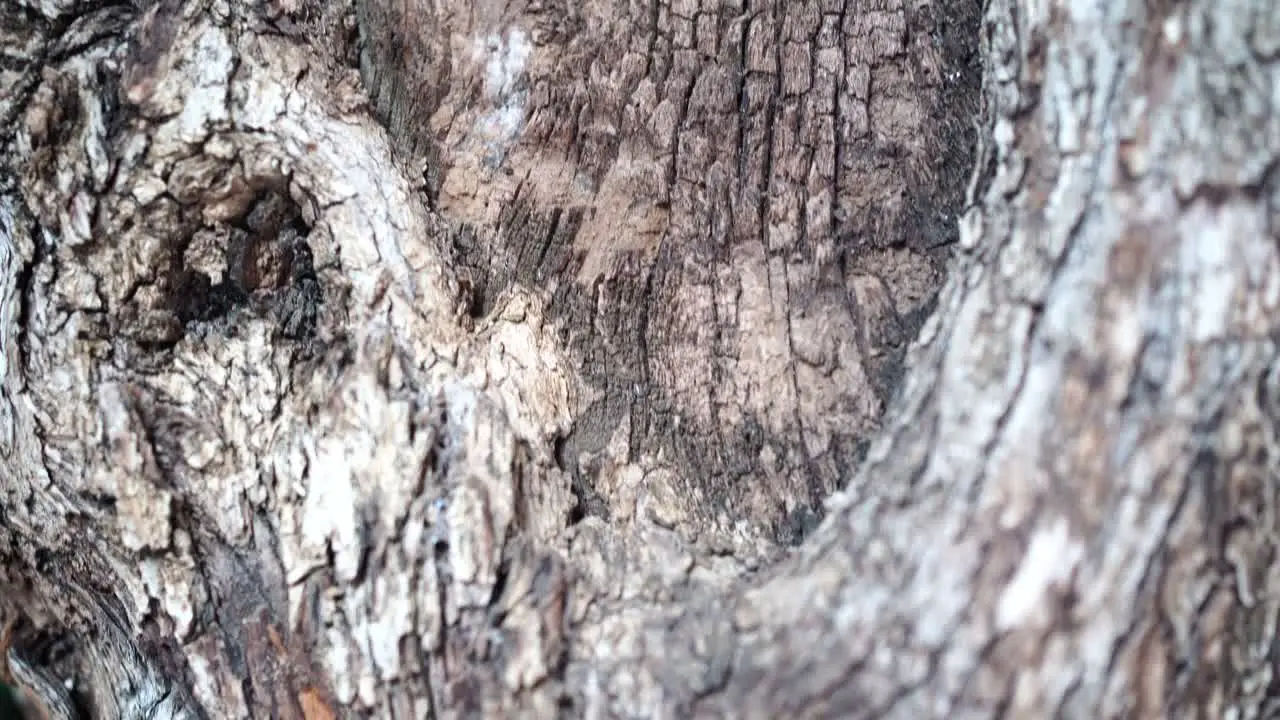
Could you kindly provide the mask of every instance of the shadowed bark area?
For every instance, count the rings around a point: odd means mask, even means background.
[[[906,345],[931,308],[971,164],[978,69],[976,50],[978,6],[965,2],[545,3],[357,3],[364,48],[361,67],[376,108],[397,141],[427,166],[428,191],[442,215],[459,223],[453,240],[473,285],[473,311],[484,315],[512,285],[539,290],[589,392],[558,453],[588,513],[627,524],[636,482],[671,483],[675,515],[665,519],[686,534],[732,535],[759,526],[780,542],[798,542],[821,511],[821,501],[852,475],[898,379]]]
[[[990,1],[980,10],[962,2],[589,4],[212,2],[109,5],[48,1],[0,5],[0,123],[0,600],[0,674],[56,718],[349,717],[1265,717],[1274,712],[1278,337],[1280,241],[1280,7],[1258,1],[1183,4]]]

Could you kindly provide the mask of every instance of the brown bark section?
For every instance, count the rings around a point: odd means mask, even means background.
[[[852,476],[899,375],[906,346],[931,308],[970,166],[977,77],[977,8],[970,3],[889,2],[451,3],[360,2],[363,71],[376,108],[400,146],[426,160],[431,195],[442,214],[461,223],[453,239],[474,286],[474,312],[486,314],[513,283],[539,290],[592,395],[557,452],[584,502],[581,511],[627,522],[619,487],[630,468],[674,477],[674,496],[685,500],[678,524],[688,533],[730,533],[743,519],[765,526],[779,542],[799,542],[830,493]],[[488,74],[522,44],[529,54],[526,71],[501,90]],[[525,115],[516,137],[491,129],[493,115],[517,105]]]
[[[1041,717],[1261,717],[1273,711],[1276,432],[1280,117],[1280,11],[1263,2],[1175,4],[989,1],[979,28],[959,3],[633,4],[201,3],[77,7],[54,2],[0,7],[3,165],[0,184],[0,573],[4,612],[26,615],[7,657],[10,670],[56,714],[108,717]],[[984,73],[977,162],[952,242],[974,104],[967,42],[980,38]],[[945,259],[947,280],[932,318],[920,325]],[[916,329],[901,385],[889,377]]]

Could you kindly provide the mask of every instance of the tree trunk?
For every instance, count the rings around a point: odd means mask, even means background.
[[[0,637],[0,674],[52,717],[153,718],[521,717],[1264,717],[1280,712],[1278,538],[1280,218],[1280,4],[1266,2],[957,0],[584,2],[217,0],[122,4],[9,0],[0,10],[0,602],[10,630]]]

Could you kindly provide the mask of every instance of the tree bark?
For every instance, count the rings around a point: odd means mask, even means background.
[[[1280,5],[1259,0],[1110,3],[934,0],[510,3],[400,0],[110,3],[22,0],[0,7],[0,568],[0,614],[19,620],[1,644],[0,671],[52,717],[154,718],[527,717],[1265,717],[1274,715],[1280,578],[1275,572],[1280,374],[1276,351],[1280,266]]]

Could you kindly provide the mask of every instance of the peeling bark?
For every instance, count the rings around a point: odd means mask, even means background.
[[[515,717],[1270,717],[1275,707],[1277,402],[1276,321],[1280,292],[1280,11],[1262,0],[1113,3],[937,0],[522,3],[282,0],[83,4],[51,0],[0,5],[0,588],[0,615],[21,619],[0,666],[54,717],[160,718]]]

